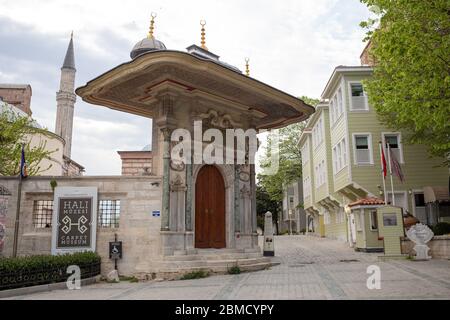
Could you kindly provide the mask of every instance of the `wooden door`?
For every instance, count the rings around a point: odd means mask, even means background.
[[[225,185],[221,174],[215,166],[203,166],[197,177],[195,188],[195,248],[226,248],[225,233]]]

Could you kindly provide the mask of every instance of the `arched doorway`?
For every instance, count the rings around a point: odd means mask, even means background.
[[[195,248],[226,248],[225,229],[225,186],[223,178],[220,172],[215,166],[208,165],[201,168],[196,180],[195,189]]]

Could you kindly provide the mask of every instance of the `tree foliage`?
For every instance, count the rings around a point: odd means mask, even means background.
[[[414,144],[423,144],[428,146],[431,155],[443,157],[448,165],[450,158],[450,24],[450,0],[360,0],[376,12],[378,18],[362,22],[361,26],[367,29],[367,38],[371,40],[371,46],[370,53],[376,62],[373,77],[365,83],[371,105],[375,107],[382,123],[394,129],[405,131],[407,142]]]
[[[20,171],[21,152],[22,144],[25,144],[25,150],[28,175],[35,175],[46,170],[50,169],[51,165],[45,168],[40,167],[40,162],[47,157],[47,160],[54,151],[47,150],[45,139],[41,139],[37,145],[32,146],[30,142],[30,136],[35,135],[47,136],[51,133],[44,129],[33,127],[34,122],[31,118],[25,117],[8,110],[0,111],[0,175],[9,176],[19,175]]]
[[[278,135],[279,157],[279,170],[274,174],[268,175],[258,174],[259,185],[267,192],[271,200],[281,202],[283,197],[283,185],[290,183],[300,178],[302,174],[301,159],[301,153],[298,144],[300,136],[304,129],[306,124],[305,122],[301,122],[286,127],[279,130],[278,134],[274,133],[269,134],[266,153],[261,160],[261,167],[264,168],[271,165],[271,152],[273,152],[272,147],[276,140],[276,134]],[[309,104],[314,106],[318,104],[319,100],[306,97],[301,97],[302,100]]]
[[[272,213],[272,218],[277,225],[278,221],[278,213],[281,209],[280,202],[275,201],[271,199],[268,193],[261,185],[256,185],[256,197],[257,223],[260,228],[264,230],[265,214],[268,210]]]

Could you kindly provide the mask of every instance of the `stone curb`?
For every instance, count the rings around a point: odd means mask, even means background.
[[[18,296],[26,295],[35,293],[51,291],[56,290],[67,289],[67,285],[66,282],[61,282],[57,283],[54,283],[34,286],[18,288],[14,289],[4,290],[0,291],[0,299]],[[84,279],[81,280],[81,286],[89,285],[98,282],[98,276]]]

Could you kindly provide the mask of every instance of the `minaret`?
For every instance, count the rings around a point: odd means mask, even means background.
[[[60,136],[65,140],[63,155],[69,158],[71,157],[72,131],[73,125],[74,105],[76,101],[76,96],[74,92],[75,76],[76,73],[75,64],[73,42],[73,31],[61,70],[60,89],[57,93],[56,97],[57,103],[57,112],[55,129],[55,133]]]

